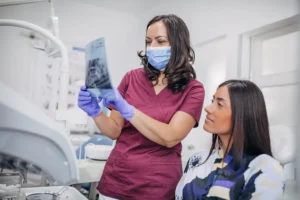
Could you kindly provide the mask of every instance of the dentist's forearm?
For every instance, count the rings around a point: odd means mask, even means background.
[[[147,138],[152,141],[166,147],[170,148],[174,146],[180,142],[181,141],[180,139],[175,136],[177,136],[176,132],[173,128],[173,127],[168,124],[161,122],[158,121],[146,115],[140,111],[136,109],[135,113],[130,121],[131,124],[142,134]]]
[[[182,141],[196,124],[196,120],[189,114],[185,112],[181,111],[177,111],[173,116],[169,123],[164,123],[154,119],[140,111],[141,110],[136,109],[133,115],[129,122],[142,134],[150,140],[157,143],[169,148],[173,147]]]
[[[102,112],[97,116],[93,118],[93,119],[96,125],[103,134],[113,140],[117,139],[120,136],[122,128],[117,122],[110,118],[111,117],[106,116],[104,112]]]

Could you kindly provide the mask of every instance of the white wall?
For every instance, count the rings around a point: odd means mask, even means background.
[[[299,11],[298,4],[298,0],[228,0],[224,1],[220,0],[190,0],[186,1],[176,0],[166,0],[161,2],[158,4],[152,4],[153,8],[149,9],[143,16],[142,27],[154,16],[160,14],[175,14],[182,18],[186,23],[190,31],[192,44],[195,45],[204,41],[212,39],[224,34],[226,34],[229,42],[231,46],[237,45],[231,40],[235,40],[236,35],[262,26],[291,16],[297,14]],[[229,56],[228,77],[237,77],[236,61],[238,58]],[[229,48],[233,48],[231,51],[235,50],[234,46]]]
[[[193,44],[210,39],[225,33],[240,32],[244,32],[279,20],[293,15],[298,12],[298,0],[229,0],[225,1],[219,0],[189,0],[187,1],[175,0],[160,1],[159,5],[154,3],[152,8],[145,12],[144,19],[145,23],[150,20],[150,18],[158,14],[175,14],[181,17],[186,23],[191,33],[192,40]]]

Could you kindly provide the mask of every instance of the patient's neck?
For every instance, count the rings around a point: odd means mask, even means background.
[[[221,141],[221,147],[223,151],[225,157],[226,149],[228,154],[233,142],[232,138],[229,144],[230,136],[230,134],[226,135],[219,135],[219,137]],[[227,148],[228,146],[228,150]]]

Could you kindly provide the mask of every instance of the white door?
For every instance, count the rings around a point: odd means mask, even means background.
[[[257,29],[242,35],[241,67],[240,74],[240,78],[249,79],[256,83],[261,88],[265,98],[270,125],[272,148],[274,147],[273,156],[283,159],[289,159],[292,155],[293,151],[295,147],[293,143],[296,131],[296,105],[298,99],[297,84],[297,76],[299,72],[299,60],[300,50],[299,46],[300,42],[300,34],[298,20],[299,16],[295,16]],[[294,179],[294,167],[293,162],[285,165],[285,174],[287,179]]]

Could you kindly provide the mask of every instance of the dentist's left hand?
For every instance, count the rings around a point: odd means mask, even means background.
[[[117,89],[113,88],[108,90],[103,93],[103,101],[104,106],[108,106],[110,105],[114,107],[117,111],[119,111],[122,116],[129,122],[135,113],[135,107],[129,104],[121,95]],[[109,97],[113,96],[116,98],[111,98]]]
[[[98,116],[101,112],[102,111],[100,105],[99,107],[99,102],[101,102],[102,98],[98,97],[99,98],[92,96],[92,94],[86,90],[86,86],[81,86],[80,91],[78,97],[78,105],[83,111],[87,113],[87,115],[94,118],[94,117]]]

